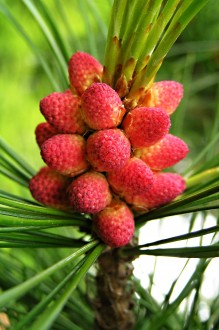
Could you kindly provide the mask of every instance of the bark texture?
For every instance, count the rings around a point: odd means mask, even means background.
[[[131,280],[131,276],[133,272],[133,266],[132,264],[133,258],[122,257],[119,253],[120,249],[110,249],[100,256],[98,261],[99,267],[98,273],[96,278],[97,292],[97,297],[94,303],[95,309],[95,323],[94,330],[132,330],[135,323],[134,310],[133,312],[134,302],[133,298],[134,288]]]

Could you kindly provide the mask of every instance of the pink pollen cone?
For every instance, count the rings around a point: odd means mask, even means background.
[[[72,56],[69,61],[68,65],[69,79],[71,87],[72,90],[76,90],[76,91],[80,96],[92,83],[96,82],[99,82],[102,76],[103,67],[102,66],[95,58],[88,54],[87,53],[79,51],[72,55]]]
[[[77,175],[87,170],[89,166],[86,160],[85,153],[85,141],[83,137],[79,135],[73,134],[60,134],[52,137],[43,143],[41,150],[41,154],[43,159],[48,166],[52,169],[60,173],[60,174],[72,177]]]
[[[133,194],[129,196],[127,202],[133,205],[135,210],[143,210],[147,211],[151,209],[156,208],[171,202],[173,200],[184,191],[186,187],[185,185],[185,181],[182,176],[174,173],[170,173],[164,172],[166,173],[159,173],[154,176],[154,182],[152,186],[149,190],[142,194],[136,195]]]
[[[156,107],[164,109],[170,116],[174,111],[175,111],[179,104],[183,96],[183,88],[182,84],[179,83],[174,81],[162,81],[158,82],[155,82],[145,96],[142,106],[151,107]]]
[[[35,134],[37,143],[40,148],[43,143],[51,137],[59,133],[57,131],[53,126],[52,127],[49,123],[45,122],[46,123],[42,123],[38,124],[35,130]]]
[[[63,210],[71,208],[69,203],[66,192],[67,188],[71,182],[69,178],[65,177],[51,169],[47,167],[42,167],[39,171],[29,182],[29,188],[32,195],[37,201],[47,206]]]
[[[112,196],[110,192],[108,183],[104,175],[96,172],[87,172],[81,175],[75,179],[74,179],[68,189],[68,193],[70,204],[72,205],[73,209],[79,212],[85,213],[89,213],[93,214],[99,212],[105,208],[111,202]]]
[[[136,108],[129,112],[123,121],[122,126],[133,147],[135,148],[148,147],[154,144],[164,137],[168,133],[170,126],[170,120],[165,110],[158,108],[153,108],[139,107],[141,108]]]
[[[129,141],[121,130],[117,129],[109,129],[105,130],[101,130],[89,136],[86,147],[88,161],[89,161],[94,169],[101,172],[107,172],[111,171],[116,170],[124,166],[127,161],[130,157],[131,153],[131,146]]]
[[[69,90],[63,93],[55,92],[47,96],[40,101],[40,109],[42,113],[48,122],[56,129],[61,133],[68,133],[70,134],[77,133],[81,134],[85,132],[87,128],[82,118],[81,114],[80,103],[80,98],[74,95]]]
[[[83,93],[82,98],[82,115],[84,120],[89,127],[95,130],[99,130],[103,129],[114,128],[120,124],[125,113],[125,109],[121,100],[118,94],[108,85],[104,83],[94,83]]]
[[[108,181],[113,190],[121,196],[125,198],[131,194],[139,194],[144,192],[151,188],[153,181],[153,173],[147,165],[141,160],[137,158],[133,157],[128,160],[124,167],[116,171],[110,172],[107,175]]]
[[[152,146],[145,148],[140,148],[135,150],[134,153],[135,157],[139,158],[145,162],[152,170],[156,171],[160,171],[164,169],[172,166],[176,164],[180,161],[185,158],[189,150],[185,142],[179,138],[171,134],[167,134],[164,138]]]
[[[128,244],[131,240],[133,236],[134,232],[134,218],[132,213],[128,206],[124,203],[120,201],[111,201],[113,202],[102,211],[96,215],[95,215],[93,219],[94,229],[99,237],[108,245],[113,248],[117,248]]]

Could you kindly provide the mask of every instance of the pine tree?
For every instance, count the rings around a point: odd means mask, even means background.
[[[209,60],[218,48],[213,42],[185,43],[183,37],[190,27],[198,30],[200,15],[194,20],[195,15],[209,7],[216,9],[217,5],[208,0],[132,0],[118,0],[102,2],[85,0],[57,1],[52,2],[27,0],[17,3],[0,0],[0,11],[6,27],[13,26],[30,48],[36,72],[31,72],[31,82],[24,94],[37,94],[32,105],[36,109],[40,100],[53,92],[63,92],[69,88],[68,63],[71,56],[78,51],[87,52],[103,64],[103,75],[100,82],[111,87],[118,95],[127,112],[126,121],[134,109],[141,107],[153,107],[160,102],[167,104],[169,113],[169,101],[172,97],[171,92],[166,92],[167,96],[160,101],[158,81],[169,81],[178,80],[184,85],[184,96],[178,108],[171,116],[171,134],[185,140],[190,150],[186,158],[175,166],[164,168],[152,168],[153,172],[162,170],[164,176],[169,172],[181,175],[186,184],[184,193],[171,197],[172,201],[159,202],[154,206],[147,200],[148,210],[139,209],[134,202],[141,203],[136,193],[127,195],[126,188],[122,188],[122,195],[115,189],[113,194],[129,205],[135,217],[135,235],[125,246],[113,248],[93,227],[92,215],[45,206],[33,199],[29,191],[29,182],[42,165],[37,144],[28,144],[29,134],[39,124],[40,112],[32,115],[30,108],[23,119],[31,123],[28,132],[23,132],[23,123],[14,121],[18,131],[12,132],[6,124],[17,118],[15,102],[13,110],[2,117],[3,134],[10,143],[2,137],[0,141],[0,171],[2,183],[0,194],[0,329],[76,329],[144,330],[149,329],[218,329],[217,297],[209,303],[209,320],[203,321],[200,315],[202,300],[201,289],[206,270],[218,255],[217,218],[219,181],[218,170],[218,106],[211,99],[219,78],[214,71],[217,66],[217,58],[214,66]],[[185,258],[185,265],[160,303],[152,294],[156,272],[156,264],[147,290],[133,274],[133,262],[141,255],[161,257]],[[188,224],[188,231],[154,241],[145,236],[143,244],[138,242],[142,227],[155,223],[163,223],[173,216],[184,215]],[[173,294],[191,257],[197,259],[196,267],[173,300]],[[203,63],[212,72],[200,79],[199,73]],[[137,158],[139,149],[142,159],[144,154],[138,147],[134,148],[132,143],[132,152]],[[214,225],[206,225],[209,214],[214,216]],[[193,237],[199,239],[195,247],[188,244]],[[14,79],[12,72],[17,63],[11,62],[10,79]],[[204,245],[204,238],[211,233],[211,242]],[[126,125],[123,120],[122,126],[127,136]],[[13,51],[19,53],[19,43]],[[172,155],[169,150],[166,158],[171,159]],[[182,301],[187,306],[182,313]],[[206,27],[201,24],[201,32]],[[16,77],[16,86],[20,83]],[[210,90],[205,90],[210,86],[214,87]],[[118,180],[120,189],[122,180]],[[201,225],[197,226],[201,216]],[[209,107],[212,114],[207,113]],[[12,47],[9,41],[7,47]],[[198,53],[199,46],[202,53]]]

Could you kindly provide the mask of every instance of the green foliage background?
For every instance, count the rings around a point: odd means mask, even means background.
[[[183,83],[185,92],[184,98],[176,112],[172,117],[172,133],[184,139],[190,147],[190,152],[186,160],[174,169],[183,174],[196,162],[200,164],[218,165],[219,111],[219,30],[218,22],[219,2],[214,0],[210,0],[208,4],[189,25],[172,49],[161,68],[157,76],[157,80],[175,80]],[[55,90],[53,85],[47,77],[39,60],[29,47],[19,32],[18,26],[14,27],[10,17],[1,16],[0,23],[0,61],[1,65],[0,86],[0,134],[9,144],[37,170],[43,164],[35,140],[34,132],[36,125],[44,120],[39,110],[39,100]],[[112,0],[88,0],[42,0],[64,40],[66,61],[77,50],[87,51],[103,61],[104,50]],[[53,52],[38,25],[23,4],[24,1],[0,0],[0,15],[5,3],[14,18],[37,47],[56,78],[54,82],[60,82],[56,90],[64,90],[67,86]],[[65,248],[56,252],[52,248],[48,253],[41,249],[32,249],[14,250],[19,252],[13,263],[12,269],[5,268],[5,287],[14,286],[35,274],[37,263],[39,272],[68,255],[73,250]],[[21,196],[30,197],[29,191],[0,175],[0,188],[8,192],[15,193]],[[65,272],[60,271],[57,275],[52,278],[46,287],[41,287],[44,298],[52,287],[65,276]],[[138,291],[144,304],[150,302],[156,314],[158,307],[139,286]],[[70,310],[78,296],[84,300],[84,282],[68,304]],[[85,302],[81,312],[87,311],[84,327],[92,322],[92,314]],[[1,255],[1,270],[10,260],[10,249],[9,254]],[[81,306],[76,304],[73,321],[77,323],[77,317],[81,319],[80,310]],[[73,325],[65,319],[65,313],[61,318],[68,330]],[[69,236],[68,230],[64,228],[59,233]],[[203,261],[199,266],[202,273],[206,266]],[[187,323],[187,329],[197,329],[198,320],[195,326],[191,328]],[[20,311],[25,314],[25,309],[21,303]],[[218,211],[213,211],[214,216],[218,217]],[[32,1],[40,7],[40,1]],[[41,299],[40,293],[36,293],[37,299]],[[166,329],[172,329],[171,325],[166,325]],[[146,329],[139,323],[139,329]],[[166,315],[172,311],[170,307]],[[31,302],[33,306],[35,297]]]

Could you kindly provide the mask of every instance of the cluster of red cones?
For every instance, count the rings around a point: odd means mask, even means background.
[[[128,244],[133,237],[134,229],[134,219],[133,212],[145,212],[170,202],[185,190],[185,181],[180,175],[161,171],[176,164],[185,157],[188,152],[188,148],[184,141],[177,137],[169,134],[170,123],[170,115],[177,107],[183,95],[182,85],[173,81],[165,81],[154,83],[146,95],[141,106],[135,108],[128,112],[116,91],[106,84],[101,82],[103,67],[97,60],[88,54],[81,52],[76,52],[71,58],[68,65],[70,86],[66,92],[53,93],[42,99],[40,103],[40,109],[47,122],[38,125],[35,132],[37,142],[41,150],[41,155],[47,166],[41,169],[30,181],[29,187],[34,198],[42,204],[59,209],[91,214],[93,219],[93,227],[97,235],[107,244],[112,247],[118,247]]]

